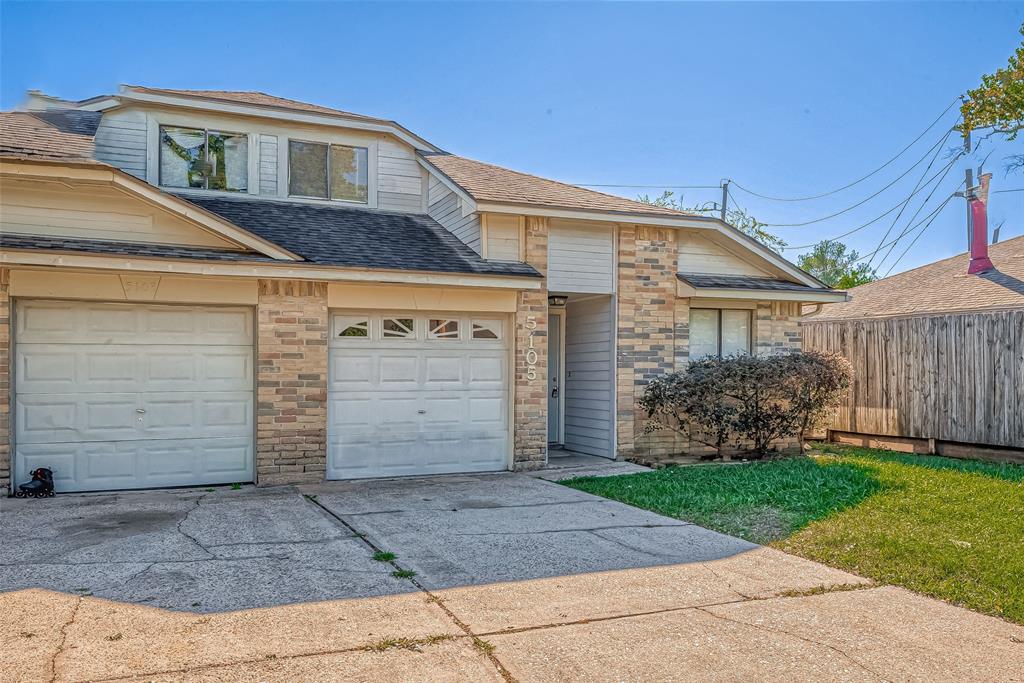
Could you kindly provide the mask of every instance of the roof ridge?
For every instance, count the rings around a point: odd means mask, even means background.
[[[485,166],[521,176],[555,184],[571,189],[605,197],[620,201],[626,201],[634,204],[639,208],[653,208],[673,212],[681,216],[695,216],[700,214],[680,211],[675,209],[645,203],[641,201],[591,189],[538,175],[512,169],[495,164],[448,152],[432,152],[420,151],[420,154],[426,158],[434,156],[447,156],[461,159]]]

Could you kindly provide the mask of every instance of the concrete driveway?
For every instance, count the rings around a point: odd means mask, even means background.
[[[835,680],[1019,680],[1024,667],[1024,629],[889,587],[873,586],[859,577],[710,531],[576,491],[531,475],[499,474],[338,483],[297,488],[143,492],[0,501],[0,527],[7,549],[0,565],[0,652],[14,667],[14,680],[307,680],[724,680],[775,678]],[[392,563],[372,559],[379,550],[396,554]],[[416,573],[407,579],[392,576],[398,570]]]

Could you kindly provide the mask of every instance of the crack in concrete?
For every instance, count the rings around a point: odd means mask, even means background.
[[[491,505],[479,507],[431,507],[365,511],[361,512],[345,512],[335,513],[349,518],[356,517],[390,514],[414,514],[424,512],[460,512],[482,510],[492,510],[541,507],[547,506],[589,504],[613,504],[617,502],[605,499],[596,500],[576,500],[570,501],[529,503],[509,505]],[[322,507],[327,507],[317,501]]]
[[[733,592],[747,600],[756,599],[754,596],[750,596],[735,588],[729,580],[717,572],[714,568],[706,564],[702,567],[712,574],[716,578],[723,583]]]
[[[429,601],[438,606],[452,621],[456,626],[475,642],[479,640],[479,636],[448,607],[441,598],[433,593],[420,582],[413,575],[407,579],[418,589],[427,596]],[[362,542],[375,552],[385,552],[385,549],[377,545],[369,539],[348,521],[321,503],[315,498],[305,496],[305,500],[322,510],[354,533]],[[478,648],[493,666],[506,683],[518,683],[509,670],[505,667],[491,649],[484,651]],[[406,571],[407,569],[398,564],[395,560],[389,560],[389,564],[399,571]]]
[[[50,682],[55,683],[58,673],[58,660],[64,652],[69,629],[74,623],[78,615],[81,606],[84,600],[84,596],[79,595],[69,619],[61,628],[61,640],[50,662]]]
[[[176,525],[177,532],[188,539],[201,550],[213,558],[214,555],[196,537],[184,531],[182,527],[188,520],[189,516],[199,508],[202,501],[209,494],[207,493],[196,498],[194,507],[187,511],[180,521]]]
[[[714,618],[735,624],[752,628],[772,634],[783,634],[802,641],[824,647],[834,652],[864,671],[886,683],[892,683],[876,671],[861,662],[843,650],[829,643],[816,640],[783,629],[779,629],[727,617],[710,611],[704,607],[698,607],[694,609]]]
[[[629,524],[587,528],[572,528],[531,531],[472,532],[447,534],[458,537],[493,536],[538,535],[551,534],[558,534],[582,532],[593,532],[623,529],[668,528],[680,528],[694,525],[686,523],[678,524]],[[613,539],[606,539],[602,536],[597,537],[613,542],[618,542]],[[623,546],[630,550],[639,550],[627,546]],[[646,551],[640,551],[649,554],[652,554]]]

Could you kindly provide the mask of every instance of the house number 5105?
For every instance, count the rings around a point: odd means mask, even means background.
[[[527,366],[526,377],[529,381],[537,378],[536,366],[538,359],[538,354],[534,346],[534,331],[537,327],[536,315],[529,315],[526,319],[525,327],[529,331],[528,336],[528,347],[526,351],[525,358]]]

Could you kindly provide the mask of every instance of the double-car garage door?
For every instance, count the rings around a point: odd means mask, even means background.
[[[253,312],[250,308],[122,303],[20,301],[15,312],[15,483],[24,482],[36,466],[54,469],[57,491],[83,491],[229,483],[254,480]],[[501,316],[337,313],[331,316],[329,360],[328,479],[500,470],[507,466],[509,444],[507,330]]]

